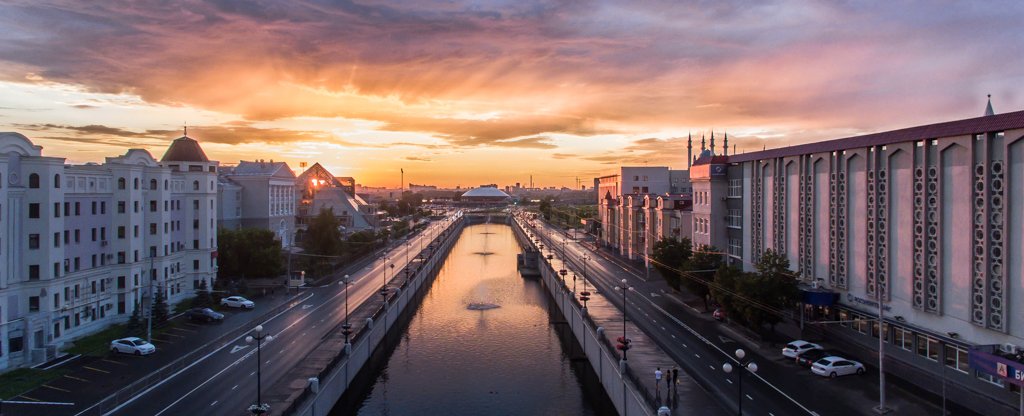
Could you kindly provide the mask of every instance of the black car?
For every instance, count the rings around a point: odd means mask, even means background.
[[[810,368],[813,364],[815,362],[823,358],[831,356],[844,356],[841,352],[828,349],[812,349],[802,353],[797,356],[796,361],[799,365]]]
[[[224,319],[224,315],[213,310],[209,308],[194,308],[187,311],[185,315],[188,319],[196,321],[203,321],[207,322],[220,321]]]

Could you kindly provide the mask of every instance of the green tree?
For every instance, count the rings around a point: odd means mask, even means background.
[[[212,304],[211,299],[210,293],[205,279],[201,280],[198,288],[196,292],[196,296],[193,302],[193,307],[207,307]]]
[[[151,313],[153,321],[158,324],[166,322],[169,316],[169,306],[163,294],[163,290],[159,290],[155,292]]]
[[[553,198],[549,196],[545,196],[540,200],[539,204],[538,209],[541,213],[543,215],[544,219],[550,221],[552,213],[552,206]]]
[[[654,266],[659,272],[670,286],[678,290],[682,284],[691,289],[690,280],[681,276],[685,269],[692,255],[692,241],[688,238],[683,238],[681,242],[667,237],[655,243],[653,250],[652,257],[654,261]]]
[[[340,229],[341,224],[334,215],[333,211],[329,209],[323,209],[311,222],[308,226],[303,243],[303,248],[308,252],[312,254],[325,255],[338,255],[343,244]]]
[[[133,311],[128,321],[126,330],[128,335],[133,335],[137,333],[141,328],[141,315],[138,301],[134,303]]]
[[[800,293],[797,280],[789,269],[789,261],[784,254],[768,249],[762,255],[755,267],[758,271],[758,277],[752,280],[749,290],[752,297],[760,302],[763,306],[747,313],[752,324],[758,327],[765,324],[769,325],[774,334],[775,326],[783,320],[782,312],[793,307],[800,300]]]
[[[263,277],[272,277],[280,275],[283,269],[281,246],[274,233],[270,230],[251,228],[244,228],[237,230],[219,229],[218,234],[218,258],[219,274],[228,277],[256,278]]]
[[[740,312],[743,301],[738,295],[742,296],[740,292],[740,282],[750,279],[750,274],[732,266],[721,266],[714,274],[713,281],[710,287],[710,294],[721,307],[735,320],[741,322],[745,322],[743,315]]]
[[[704,245],[700,245],[693,252],[687,265],[688,275],[689,279],[684,279],[684,283],[689,282],[688,287],[694,294],[703,297],[706,312],[709,308],[709,302],[711,294],[710,286],[716,272],[723,264],[721,251],[714,246]]]

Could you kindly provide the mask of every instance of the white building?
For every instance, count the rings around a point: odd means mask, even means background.
[[[656,242],[666,236],[679,239],[689,236],[690,224],[690,185],[687,171],[661,167],[620,167],[619,171],[596,178],[599,233],[599,240],[601,244],[632,260],[640,260],[651,253]]]
[[[235,229],[243,227],[265,229],[273,232],[284,248],[293,245],[296,228],[296,177],[286,162],[258,161],[240,161],[236,167],[222,167],[219,179],[221,187],[219,194],[221,208],[219,215],[223,227]]]
[[[196,141],[185,136],[175,140],[159,163],[146,150],[132,149],[122,156],[108,158],[104,164],[65,165],[65,158],[43,156],[41,148],[19,133],[0,133],[0,280],[0,369],[43,362],[53,357],[62,344],[80,336],[95,332],[110,324],[127,320],[137,302],[147,308],[150,291],[163,291],[170,305],[192,295],[201,280],[211,285],[216,275],[216,161],[209,161]]]

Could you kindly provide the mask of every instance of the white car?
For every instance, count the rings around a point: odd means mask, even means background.
[[[787,358],[794,359],[800,354],[812,349],[823,349],[820,345],[801,340],[796,340],[786,345],[782,350],[782,355]]]
[[[221,299],[220,305],[235,308],[254,309],[254,303],[246,298],[239,296],[232,296]]]
[[[129,337],[127,338],[118,339],[111,342],[110,350],[114,353],[124,353],[138,355],[148,355],[154,353],[156,350],[155,346],[147,341],[137,337]]]
[[[812,365],[812,372],[820,376],[834,378],[838,376],[854,374],[862,375],[865,371],[864,366],[859,362],[836,356],[831,356],[820,359]]]

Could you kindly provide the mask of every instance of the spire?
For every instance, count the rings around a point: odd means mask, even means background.
[[[988,94],[988,102],[985,111],[985,116],[990,116],[995,115],[992,105],[991,100],[991,94]]]
[[[183,136],[186,137],[187,137],[187,122],[185,122],[183,126]]]
[[[693,144],[692,139],[692,135],[689,131],[688,133],[687,156],[687,165],[688,171],[692,165],[692,150]]]
[[[701,150],[702,152],[707,149],[706,148],[705,138],[704,134],[702,134],[701,145]]]
[[[710,147],[712,155],[716,154],[715,153],[715,142],[713,128],[711,131]]]
[[[723,155],[727,156],[728,154],[728,139],[727,130],[724,135],[723,154]]]

